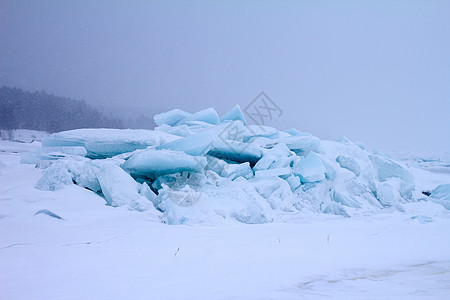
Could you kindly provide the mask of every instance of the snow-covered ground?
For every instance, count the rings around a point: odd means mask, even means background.
[[[30,143],[34,141],[42,141],[42,139],[48,136],[49,136],[49,134],[45,132],[41,131],[22,129],[8,130],[2,130],[4,129],[0,130],[0,136],[1,140],[6,140],[13,141],[17,142]]]
[[[36,141],[31,144],[1,141],[0,148],[0,299],[259,299],[448,299],[450,292],[450,212],[441,205],[430,201],[417,201],[403,204],[403,212],[391,206],[371,212],[355,212],[350,219],[336,215],[302,212],[283,222],[252,225],[234,222],[212,225],[167,225],[157,221],[150,211],[137,212],[123,207],[106,206],[104,199],[93,192],[76,185],[67,185],[56,191],[42,191],[34,187],[44,172],[31,164],[20,164],[21,154],[41,146]],[[439,184],[450,183],[450,172],[437,172],[411,167],[417,190],[431,190]],[[439,170],[449,167],[444,164]]]

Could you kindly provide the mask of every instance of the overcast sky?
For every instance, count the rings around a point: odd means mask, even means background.
[[[365,142],[370,148],[450,151],[450,1],[180,1],[12,1],[0,0],[0,84],[31,90],[41,90],[97,104],[159,112],[177,107],[192,112],[211,106],[222,114],[237,103],[244,109],[262,90],[282,109],[283,114],[266,123],[282,129],[293,127],[310,132],[322,138],[337,138],[344,135],[352,140]]]

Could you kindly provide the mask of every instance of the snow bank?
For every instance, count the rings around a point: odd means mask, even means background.
[[[102,196],[107,204],[113,206],[124,206],[137,211],[150,210],[161,215],[162,221],[172,224],[193,223],[214,223],[232,220],[247,223],[261,223],[282,220],[287,216],[306,211],[338,215],[348,217],[359,212],[367,213],[389,207],[402,211],[404,203],[417,201],[421,191],[416,191],[414,179],[406,165],[383,156],[377,155],[346,139],[335,141],[322,141],[308,133],[292,129],[282,131],[268,126],[248,125],[238,105],[220,117],[212,107],[196,113],[190,113],[177,109],[154,116],[155,121],[159,126],[152,130],[83,129],[57,133],[44,139],[41,149],[25,155],[22,162],[37,163],[44,167],[50,165],[35,187],[46,190],[62,189],[73,182]],[[436,202],[448,204],[448,187],[443,186],[432,192],[430,199]]]

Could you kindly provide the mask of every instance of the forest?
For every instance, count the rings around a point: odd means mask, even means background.
[[[0,90],[0,129],[10,130],[11,129],[28,129],[44,131],[51,133],[80,128],[124,128],[123,124],[121,120],[103,114],[83,101],[51,95],[44,91],[37,91],[33,92],[25,91],[19,88],[14,88],[3,86]]]

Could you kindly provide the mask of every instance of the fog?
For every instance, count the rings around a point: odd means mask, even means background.
[[[213,106],[221,114],[236,104],[247,107],[262,91],[282,110],[266,123],[281,129],[293,127],[310,132],[321,138],[335,139],[344,136],[352,140],[363,142],[371,148],[423,151],[429,150],[450,151],[450,1],[245,1],[38,1],[0,1],[0,84],[32,91],[41,90],[87,102],[118,113],[152,113],[178,108],[191,112]]]

